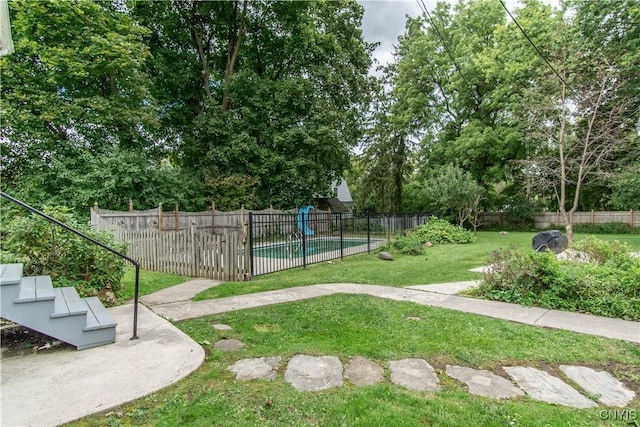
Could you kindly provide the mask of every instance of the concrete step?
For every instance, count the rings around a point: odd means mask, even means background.
[[[56,295],[53,289],[51,278],[48,276],[30,276],[28,277],[23,277],[20,284],[20,290],[18,296],[13,302],[19,304],[23,303],[39,301],[55,300]]]
[[[15,285],[20,283],[22,276],[23,268],[23,264],[0,264],[0,285]]]
[[[54,288],[54,292],[56,296],[54,304],[54,311],[51,315],[52,318],[81,315],[86,315],[88,308],[86,303],[78,294],[75,288],[71,287],[64,287],[62,288]]]
[[[84,300],[89,310],[87,313],[87,320],[86,327],[83,328],[84,331],[88,331],[100,329],[111,328],[116,326],[116,322],[99,300],[97,297],[89,297]]]
[[[115,342],[116,322],[97,297],[81,298],[74,287],[54,288],[50,276],[33,276],[23,277],[23,264],[2,264],[0,268],[1,291],[0,300],[0,315],[4,318],[73,345],[80,350]]]

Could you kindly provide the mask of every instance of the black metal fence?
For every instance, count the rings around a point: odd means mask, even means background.
[[[311,212],[268,214],[249,213],[249,246],[251,250],[250,272],[252,276],[323,262],[373,250],[379,247],[389,235],[415,228],[419,225],[427,222],[429,215],[425,213],[403,214],[362,214],[318,212],[311,210]]]

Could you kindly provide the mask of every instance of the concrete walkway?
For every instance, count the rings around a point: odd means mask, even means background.
[[[198,368],[204,360],[204,352],[202,348],[165,319],[181,320],[255,307],[301,300],[340,293],[368,295],[466,312],[533,325],[572,330],[577,332],[640,343],[640,322],[635,322],[462,297],[452,295],[478,282],[469,282],[401,288],[343,283],[314,285],[196,302],[189,301],[195,294],[220,282],[198,279],[141,298],[139,314],[138,340],[131,340],[133,306],[127,305],[108,309],[118,323],[116,342],[111,345],[80,351],[69,350],[3,359],[1,365],[0,426],[44,426],[57,425],[117,406],[152,393],[176,382]]]
[[[26,356],[2,359],[0,366],[1,372],[0,423],[1,427],[26,426],[54,426],[93,414],[145,396],[171,385],[191,373],[204,362],[204,349],[169,322],[140,304],[138,316],[138,340],[131,340],[132,332],[133,305],[129,304],[108,309],[118,323],[115,343],[81,351],[71,348],[50,353],[42,352]]]

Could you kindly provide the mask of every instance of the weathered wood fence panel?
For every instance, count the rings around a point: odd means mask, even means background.
[[[226,281],[241,281],[247,279],[249,264],[249,250],[244,246],[246,242],[240,231],[223,235],[204,232],[194,227],[185,230],[165,232],[154,229],[141,230],[137,231],[118,228],[114,230],[114,236],[117,242],[128,242],[127,255],[139,261],[142,268],[155,271],[197,277],[202,277]]]
[[[626,223],[634,227],[640,227],[640,212],[631,210],[629,211],[581,211],[573,213],[573,224],[591,224],[616,223]],[[534,227],[538,229],[548,227],[552,225],[563,225],[562,215],[558,212],[542,212],[534,215]],[[482,215],[482,221],[483,225],[502,225],[505,220],[505,213],[499,212],[484,212]]]

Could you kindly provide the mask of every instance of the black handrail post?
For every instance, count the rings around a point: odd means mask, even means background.
[[[132,340],[140,338],[137,335],[137,314],[139,294],[139,262],[92,238],[44,213],[21,201],[1,191],[0,190],[0,195],[5,198],[26,209],[31,212],[36,214],[59,226],[100,247],[112,253],[117,256],[130,262],[134,265],[136,269],[134,293],[134,306],[133,333]]]
[[[139,289],[139,278],[140,266],[138,261],[135,261],[135,276],[134,299],[134,304],[133,327],[133,332],[132,336],[129,340],[135,340],[139,338],[137,334],[138,311]]]

